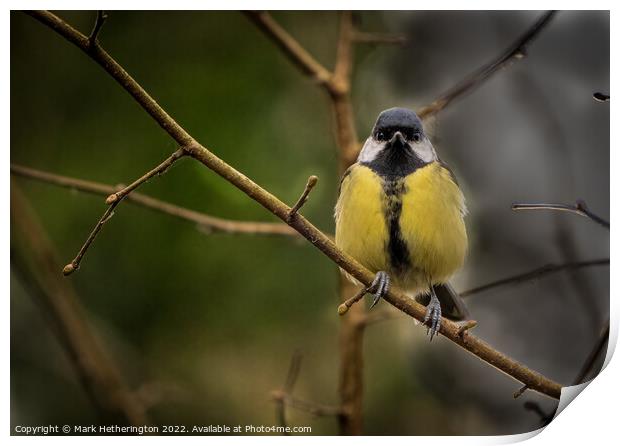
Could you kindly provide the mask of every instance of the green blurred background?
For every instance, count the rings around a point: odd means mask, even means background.
[[[149,416],[154,424],[276,424],[270,392],[283,384],[292,353],[299,348],[304,355],[295,395],[324,404],[338,404],[338,277],[335,265],[305,241],[275,236],[210,234],[171,217],[123,203],[87,253],[80,271],[70,277],[92,325],[131,384],[150,403]],[[591,100],[593,91],[609,92],[609,14],[605,12],[561,12],[530,48],[527,58],[500,72],[477,91],[447,109],[429,130],[441,155],[455,171],[465,191],[471,212],[468,222],[472,248],[466,267],[453,281],[460,290],[549,263],[609,257],[608,233],[589,221],[568,214],[511,214],[510,204],[515,201],[571,202],[582,197],[600,216],[609,216],[609,107]],[[223,159],[286,202],[294,203],[311,173],[321,178],[303,212],[319,229],[332,232],[337,183],[337,154],[327,97],[305,77],[242,15],[236,12],[111,12],[101,33],[100,43],[188,132]],[[65,40],[23,13],[11,12],[11,162],[61,174],[115,185],[132,181],[170,154],[177,146],[103,70]],[[511,397],[519,385],[441,337],[429,345],[422,329],[403,317],[369,327],[365,344],[365,431],[369,434],[503,434],[527,432],[541,426],[540,417],[523,409],[523,400],[537,400],[545,410],[553,410],[555,402],[528,392],[520,401]],[[407,34],[405,46],[357,46],[353,98],[360,137],[366,138],[379,111],[394,106],[418,108],[506,48],[540,12],[363,12],[355,15],[362,30]],[[471,311],[480,324],[475,332],[494,346],[553,379],[567,384],[575,377],[609,312],[609,270],[604,267],[561,274],[470,298]],[[57,339],[17,277],[11,279],[11,425],[97,423],[98,418]],[[184,158],[162,177],[148,182],[140,192],[225,219],[276,221],[264,209],[199,163]],[[15,182],[30,200],[63,262],[70,262],[105,208],[104,199],[20,178]],[[333,64],[339,19],[336,12],[276,12],[274,17],[329,68]],[[337,434],[336,419],[311,415],[290,409],[290,425],[311,425],[313,434]],[[96,14],[92,12],[59,12],[69,23],[88,34]]]

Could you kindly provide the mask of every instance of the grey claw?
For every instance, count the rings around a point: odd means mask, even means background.
[[[423,322],[427,327],[427,334],[431,333],[430,334],[430,341],[432,341],[433,337],[438,333],[441,326],[441,307],[438,299],[433,296],[427,307],[426,315]]]
[[[369,289],[373,292],[374,296],[373,301],[370,307],[371,310],[389,290],[390,280],[389,275],[383,271],[378,271]]]
[[[379,293],[375,293],[373,299],[372,304],[371,302],[370,309],[371,309],[378,303],[381,298],[381,295]]]

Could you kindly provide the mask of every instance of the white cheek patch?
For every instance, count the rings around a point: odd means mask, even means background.
[[[434,161],[438,159],[435,151],[430,141],[426,138],[421,142],[412,144],[412,148],[418,157],[423,161],[427,163]]]
[[[376,159],[379,153],[383,150],[386,143],[378,141],[371,137],[369,137],[366,141],[358,157],[358,162],[367,163],[371,162]],[[421,143],[409,143],[416,155],[425,163],[429,163],[438,159],[435,151],[430,141],[426,137]]]
[[[358,157],[358,162],[364,162],[368,163],[374,160],[382,149],[385,143],[378,142],[371,137],[369,137],[366,141]]]

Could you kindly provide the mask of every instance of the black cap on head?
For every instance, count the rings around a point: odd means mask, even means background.
[[[395,128],[406,128],[421,132],[423,129],[422,123],[414,111],[404,108],[392,108],[381,112],[375,124],[373,132],[380,129]]]

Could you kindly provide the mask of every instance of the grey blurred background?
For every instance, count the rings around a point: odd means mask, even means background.
[[[337,272],[335,265],[307,243],[281,237],[206,234],[191,225],[124,203],[98,237],[72,281],[92,324],[130,382],[152,403],[148,413],[155,424],[276,424],[270,392],[282,385],[293,350],[300,348],[305,356],[295,395],[324,404],[337,404],[338,357]],[[603,218],[609,217],[609,105],[593,101],[594,91],[609,92],[609,12],[560,12],[528,50],[528,57],[501,71],[470,95],[449,106],[429,128],[441,157],[453,168],[468,199],[471,249],[465,268],[453,279],[458,291],[548,264],[609,257],[609,232],[588,220],[568,213],[510,211],[513,201],[573,203],[578,197]],[[102,31],[100,42],[183,127],[215,153],[288,203],[294,202],[310,173],[321,177],[303,213],[322,230],[333,232],[332,214],[338,180],[330,110],[325,95],[296,69],[244,16],[234,12],[112,12]],[[174,150],[175,144],[100,68],[62,38],[25,15],[11,12],[11,163],[114,185],[135,179]],[[441,337],[429,345],[424,331],[405,316],[369,327],[365,342],[365,432],[371,434],[481,435],[523,433],[541,427],[540,417],[522,406],[529,399],[551,412],[557,403],[530,391],[517,400],[512,399],[520,385]],[[379,111],[394,106],[420,108],[484,63],[496,57],[535,21],[541,12],[362,12],[355,14],[362,30],[407,34],[405,46],[359,46],[356,52],[353,94],[359,136],[367,136]],[[478,325],[474,332],[495,347],[556,381],[569,384],[576,376],[609,313],[609,268],[605,266],[561,273],[472,296],[467,300]],[[96,423],[98,418],[47,321],[15,275],[11,279],[11,425]],[[222,218],[273,221],[261,207],[198,163],[184,159],[165,175],[141,188],[141,192]],[[31,202],[63,262],[71,260],[104,209],[103,199],[19,178],[15,182]],[[274,17],[328,67],[333,63],[339,19],[335,12],[276,12]],[[290,410],[291,425],[312,425],[314,434],[336,434],[336,420]],[[60,16],[87,34],[92,26],[94,12],[60,12]]]

